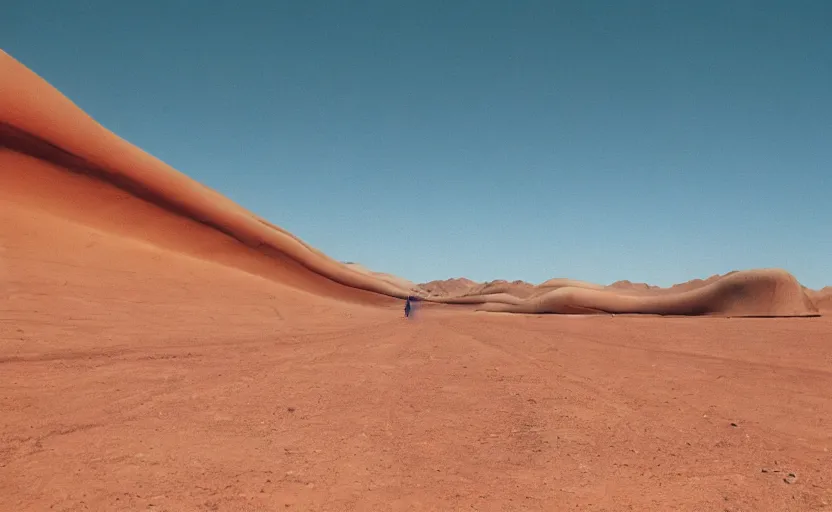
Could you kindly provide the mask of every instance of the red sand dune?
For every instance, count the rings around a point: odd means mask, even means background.
[[[817,314],[817,310],[796,279],[789,273],[776,269],[738,272],[687,291],[668,294],[653,293],[635,294],[622,294],[612,290],[589,289],[578,287],[563,287],[518,303],[500,304],[498,300],[490,299],[483,309],[490,311],[529,313],[553,312],[558,313],[604,312],[611,313],[644,313],[666,315],[703,315],[710,314],[734,316],[808,316]]]
[[[416,291],[417,285],[414,283],[404,278],[392,274],[381,272],[373,271],[358,263],[352,262],[341,262],[348,268],[372,276],[376,278],[390,283],[402,289]]]
[[[125,510],[584,510],[588,511],[825,510],[832,502],[832,399],[827,391],[832,385],[832,323],[831,319],[720,319],[485,315],[438,303],[417,322],[403,321],[399,302],[384,295],[396,284],[347,268],[106,132],[34,75],[6,56],[0,59],[0,361],[0,511]],[[753,282],[730,283],[743,273],[692,284],[693,292],[718,285],[710,303],[782,300],[790,289],[788,274],[776,271]],[[507,293],[486,298],[525,307],[554,293],[599,292],[592,300],[632,299],[590,283],[551,279],[527,300]],[[823,304],[831,289],[805,292]],[[457,279],[458,291],[478,284]]]
[[[502,284],[497,286],[473,286],[466,295],[432,299],[455,304],[484,304],[480,309],[484,311],[519,313],[552,313],[575,314],[600,313],[627,314],[755,316],[813,316],[819,314],[816,305],[796,279],[786,271],[778,269],[761,269],[748,271],[731,272],[722,276],[713,276],[704,280],[698,279],[666,288],[622,282],[607,286],[567,279],[551,279],[535,287]]]
[[[0,92],[0,139],[4,148],[0,167],[13,170],[2,172],[3,194],[22,207],[37,208],[87,225],[232,266],[322,294],[374,301],[382,299],[358,290],[402,298],[412,292],[385,280],[352,270],[310,247],[289,233],[261,219],[114,135],[96,122],[50,85],[3,52],[0,57],[2,85]]]
[[[40,210],[81,224],[250,272],[317,294],[367,302],[384,302],[384,296],[402,298],[413,293],[428,296],[433,302],[483,304],[483,310],[530,313],[560,313],[591,312],[696,315],[702,314],[793,316],[816,314],[815,306],[792,276],[781,270],[753,270],[676,288],[659,296],[634,296],[629,290],[555,278],[536,287],[522,282],[495,282],[479,285],[464,279],[430,283],[414,288],[402,279],[344,265],[315,250],[291,234],[259,218],[215,192],[203,186],[106,130],[50,85],[4,52],[0,58],[3,80],[0,95],[0,136],[3,146],[0,167],[13,170],[2,173],[2,195],[18,207]]]
[[[629,290],[649,290],[656,287],[645,283],[634,283],[628,280],[619,280],[609,285],[609,288]]]
[[[565,278],[552,278],[537,286],[542,289],[555,289],[565,287],[577,287],[589,289],[604,289],[603,285],[577,280]]]
[[[532,295],[536,289],[534,285],[526,282],[517,280],[512,282],[504,280],[495,280],[471,287],[464,295],[469,296],[503,294],[509,294],[521,298],[526,298]]]

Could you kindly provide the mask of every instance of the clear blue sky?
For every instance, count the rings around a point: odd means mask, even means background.
[[[570,277],[604,283],[625,279],[665,285],[737,269],[784,266],[811,288],[832,284],[832,4],[829,0],[577,1],[286,1],[268,0],[212,1],[12,0],[0,16],[1,47],[40,74],[110,130],[333,256],[419,281],[463,275],[477,280]]]

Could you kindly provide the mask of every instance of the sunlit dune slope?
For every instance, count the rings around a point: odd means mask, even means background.
[[[416,284],[406,279],[392,274],[373,271],[360,264],[352,262],[342,262],[346,267],[359,272],[370,275],[380,280],[389,282],[403,289],[412,290],[416,288]]]
[[[307,245],[286,231],[274,226],[118,137],[100,125],[49,84],[7,54],[0,54],[0,197],[22,207],[35,208],[115,234],[145,241],[207,260],[218,262],[320,294],[339,297],[349,300],[384,301],[386,296],[403,298],[412,292],[386,280],[352,270]]]

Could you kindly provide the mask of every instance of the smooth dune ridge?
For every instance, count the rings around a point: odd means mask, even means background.
[[[15,190],[14,202],[31,206],[55,209],[54,205],[44,203],[50,196],[59,196],[62,192],[42,190],[70,184],[87,197],[75,197],[74,206],[65,204],[61,214],[68,217],[76,217],[85,223],[113,228],[111,219],[92,219],[85,211],[91,202],[101,203],[105,194],[112,202],[99,210],[117,210],[124,215],[125,207],[115,206],[117,193],[100,187],[103,183],[128,194],[130,198],[119,197],[122,204],[136,198],[165,212],[191,221],[189,226],[180,226],[181,231],[210,228],[271,259],[281,261],[287,273],[265,272],[267,276],[278,280],[284,277],[301,287],[307,284],[288,273],[306,271],[310,280],[317,281],[316,291],[325,294],[348,293],[341,289],[322,286],[320,276],[342,286],[402,299],[413,292],[387,280],[348,268],[306,244],[288,232],[267,222],[120,138],[100,125],[51,85],[3,51],[0,56],[0,145],[2,152],[3,183],[8,191]],[[161,245],[172,242],[176,234],[163,240],[150,230],[132,230],[122,223],[123,234],[139,238],[149,238]],[[226,255],[223,262],[256,273],[262,273],[264,265],[252,265],[244,259]],[[177,248],[206,259],[217,259],[217,255],[203,247],[184,247],[179,239]],[[76,176],[63,176],[68,172],[90,178],[81,186]],[[146,208],[144,214],[160,215]],[[132,206],[138,207],[138,201],[133,201]]]
[[[257,216],[108,131],[46,81],[4,52],[0,54],[0,197],[16,208],[39,210],[119,236],[137,239],[168,249],[249,272],[312,293],[346,300],[377,303],[416,294],[437,303],[480,305],[482,310],[518,313],[639,313],[668,315],[809,316],[818,314],[817,303],[827,304],[826,298],[810,298],[794,277],[784,270],[774,269],[743,271],[662,289],[622,281],[609,287],[567,279],[552,279],[536,286],[523,282],[493,281],[482,285],[466,279],[433,282],[417,286],[404,279],[336,261],[281,228]]]
[[[778,269],[763,269],[736,272],[686,291],[672,292],[652,292],[623,293],[612,288],[603,289],[574,286],[564,286],[524,300],[503,294],[480,297],[486,302],[481,309],[487,311],[522,313],[558,313],[569,314],[592,313],[676,315],[776,316],[817,316],[818,310],[797,280],[788,272]]]
[[[387,273],[374,271],[367,268],[360,264],[352,262],[341,262],[346,266],[351,269],[362,273],[370,275],[380,280],[389,282],[401,288],[411,290],[415,290],[417,286],[416,284],[404,278]]]
[[[616,314],[643,314],[688,316],[711,315],[760,317],[797,316],[818,316],[827,306],[829,293],[808,291],[787,271],[780,269],[759,269],[732,272],[703,279],[697,279],[665,288],[626,281],[619,281],[608,286],[582,281],[561,278],[551,279],[536,286],[523,282],[496,281],[479,285],[474,282],[459,294],[442,297],[432,297],[428,300],[453,304],[480,305],[479,310],[505,313]]]

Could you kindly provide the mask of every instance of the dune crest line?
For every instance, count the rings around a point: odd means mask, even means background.
[[[231,201],[120,138],[99,124],[47,82],[4,52],[0,56],[0,147],[42,159],[71,171],[85,173],[178,215],[183,216],[228,235],[251,248],[267,248],[281,253],[311,271],[345,286],[399,298],[406,298],[411,292],[393,284],[350,269],[309,246],[284,230],[271,225]],[[16,172],[13,168],[3,172]]]

